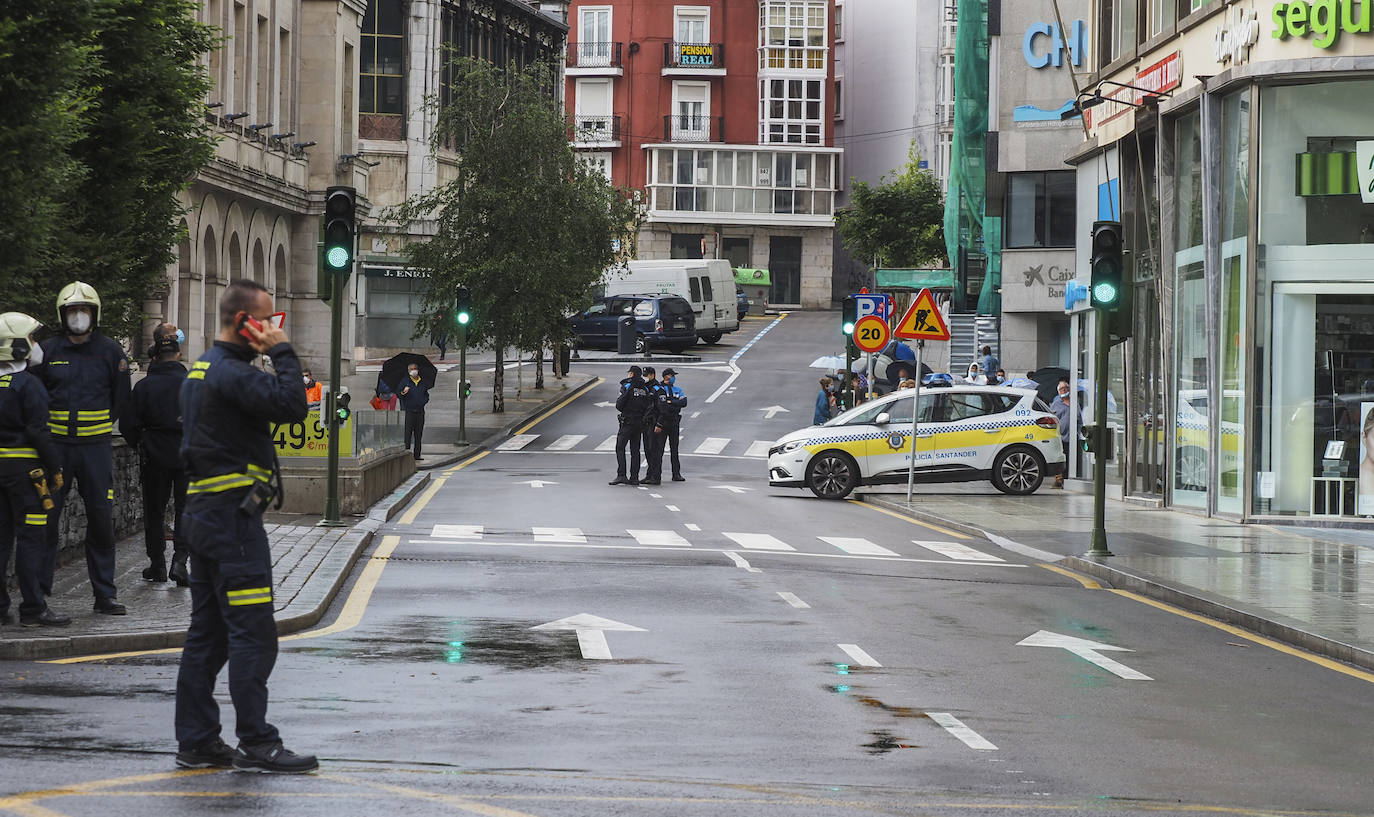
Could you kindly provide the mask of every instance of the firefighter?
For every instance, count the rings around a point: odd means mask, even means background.
[[[15,545],[15,573],[21,594],[20,623],[25,626],[67,626],[72,619],[48,608],[38,580],[45,546],[44,532],[48,517],[41,504],[50,482],[60,479],[60,460],[48,429],[48,405],[45,387],[26,369],[41,363],[43,350],[32,338],[40,323],[26,314],[13,312],[0,314],[0,623],[8,624],[12,621],[5,573],[11,550]]]
[[[176,685],[175,729],[178,746],[176,765],[185,768],[227,767],[267,773],[304,774],[318,769],[316,757],[295,754],[284,747],[277,729],[266,720],[269,678],[277,656],[278,642],[273,612],[272,555],[262,518],[267,505],[281,494],[271,424],[302,422],[308,412],[300,362],[282,330],[271,323],[272,300],[265,288],[250,279],[232,281],[219,301],[219,334],[213,346],[194,364],[181,389],[183,432],[181,453],[189,483],[184,525],[190,554],[192,611]],[[217,676],[227,660],[228,685],[236,716],[237,749],[230,749],[221,737],[220,711],[214,695]],[[271,357],[272,374],[252,366],[259,353]]]
[[[154,345],[148,350],[151,360],[146,376],[133,389],[129,405],[120,418],[120,432],[139,453],[144,515],[145,547],[149,562],[142,574],[146,581],[162,583],[170,578],[179,586],[188,586],[187,557],[181,518],[185,505],[187,485],[180,457],[182,432],[179,396],[187,371],[180,359],[180,330],[165,322],[154,329]],[[169,498],[174,507],[173,553],[170,571],[167,564],[163,520]]]
[[[60,334],[42,342],[43,361],[33,370],[47,388],[49,399],[49,424],[58,452],[66,483],[53,493],[54,507],[48,517],[47,544],[40,580],[43,592],[50,595],[59,547],[59,519],[73,480],[85,504],[87,524],[84,546],[89,579],[93,590],[95,612],[111,615],[125,615],[126,607],[118,601],[114,582],[115,542],[113,523],[113,459],[112,436],[119,413],[131,391],[128,359],[118,343],[98,331],[101,303],[95,288],[77,280],[62,288],[56,300]]]

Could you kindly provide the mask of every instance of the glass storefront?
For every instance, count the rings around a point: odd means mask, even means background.
[[[1209,383],[1207,351],[1207,303],[1204,271],[1202,155],[1201,115],[1197,112],[1178,118],[1175,127],[1175,154],[1176,211],[1174,273],[1174,387],[1173,505],[1205,508],[1208,479],[1207,440],[1208,433],[1207,406]]]
[[[1221,256],[1218,334],[1219,400],[1215,409],[1219,417],[1220,448],[1218,452],[1217,511],[1238,516],[1243,514],[1244,434],[1244,415],[1246,356],[1247,250],[1249,216],[1250,138],[1250,93],[1248,89],[1226,96],[1221,103]]]

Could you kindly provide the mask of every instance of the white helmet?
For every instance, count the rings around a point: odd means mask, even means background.
[[[42,325],[38,320],[26,314],[17,312],[7,312],[0,315],[0,362],[21,361],[28,360],[33,348],[36,344],[32,336]]]
[[[56,300],[59,323],[65,323],[65,309],[72,306],[83,305],[91,307],[93,313],[91,323],[93,327],[98,325],[101,302],[98,294],[94,287],[81,281],[75,281],[65,286],[59,293]]]

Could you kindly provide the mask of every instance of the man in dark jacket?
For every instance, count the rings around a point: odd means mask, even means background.
[[[680,423],[681,412],[688,402],[684,392],[675,385],[676,371],[671,368],[666,368],[656,393],[657,405],[657,415],[654,440],[655,450],[654,460],[657,464],[654,480],[660,480],[665,443],[669,447],[672,476],[672,481],[686,481],[682,475],[678,449],[679,445]]]
[[[145,544],[149,565],[142,573],[144,580],[164,583],[170,577],[179,586],[188,586],[187,553],[181,520],[186,500],[187,483],[180,456],[182,429],[179,394],[187,372],[182,362],[177,327],[164,323],[154,329],[154,345],[148,350],[152,359],[146,376],[133,389],[129,406],[120,416],[119,431],[139,453],[143,500]],[[167,565],[163,522],[169,497],[174,507],[173,554],[170,570]]]
[[[652,426],[656,413],[656,404],[638,366],[631,366],[628,371],[629,377],[624,380],[616,402],[619,424],[616,446],[617,466],[617,476],[609,485],[639,485],[638,477],[640,464],[642,435],[646,425]],[[627,473],[626,451],[627,445],[630,451],[629,469]]]
[[[49,424],[66,478],[63,487],[53,493],[54,506],[48,517],[45,559],[40,577],[43,592],[50,595],[60,541],[60,519],[67,494],[74,480],[86,509],[85,555],[96,612],[111,615],[125,615],[126,607],[118,602],[115,582],[115,538],[113,522],[114,471],[112,434],[120,413],[131,391],[127,357],[118,343],[98,331],[101,303],[94,287],[76,280],[62,289],[56,301],[62,334],[43,341],[43,362],[33,370],[47,388],[49,397]]]
[[[425,407],[430,399],[427,387],[422,382],[418,366],[413,363],[408,366],[406,377],[402,382],[398,393],[400,406],[404,412],[404,446],[411,449],[413,437],[413,456],[416,461],[422,460],[421,453],[422,436],[425,422]]]
[[[214,344],[193,366],[181,389],[183,427],[182,456],[189,484],[185,522],[191,559],[191,614],[176,685],[176,765],[185,768],[231,767],[247,771],[290,774],[308,773],[318,768],[317,759],[286,750],[277,729],[266,721],[267,683],[277,656],[277,632],[273,614],[272,555],[262,515],[280,487],[271,424],[302,422],[308,416],[301,364],[282,330],[271,323],[272,300],[265,288],[250,279],[232,281],[219,301],[219,335]],[[220,711],[214,695],[217,676],[227,660],[229,667],[228,687],[236,715],[237,751],[221,739]],[[260,353],[271,357],[272,374],[252,366]]]
[[[663,448],[658,442],[662,432],[655,423],[648,423],[644,426],[642,447],[645,464],[645,479],[640,482],[646,485],[661,485],[661,460]],[[646,387],[657,411],[662,385],[657,379],[656,370],[651,366],[643,366],[642,370]]]

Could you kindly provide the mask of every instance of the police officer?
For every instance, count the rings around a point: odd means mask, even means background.
[[[129,405],[120,417],[119,428],[128,443],[139,451],[144,515],[145,546],[150,565],[142,573],[144,579],[153,582],[166,582],[169,577],[179,586],[188,586],[187,555],[181,518],[185,507],[187,484],[180,454],[182,431],[179,397],[181,386],[186,377],[186,368],[180,361],[180,339],[185,335],[173,325],[164,323],[155,328],[153,346],[148,350],[151,361],[146,376],[133,389]],[[167,567],[163,523],[168,498],[173,500],[174,516],[172,565]]]
[[[269,292],[252,280],[235,280],[227,287],[219,303],[220,332],[213,346],[194,364],[181,389],[183,428],[182,456],[190,486],[184,521],[191,560],[191,616],[177,680],[175,725],[178,744],[176,764],[184,768],[233,767],[240,770],[292,774],[308,773],[318,768],[316,757],[298,755],[284,748],[278,730],[266,720],[269,678],[279,647],[272,603],[272,557],[262,515],[279,488],[271,424],[300,422],[308,415],[301,365],[284,332],[270,323],[273,307]],[[214,696],[217,674],[228,660],[228,687],[237,718],[238,749],[232,750],[221,738],[220,712]],[[257,354],[270,356],[273,374],[253,367]]]
[[[687,404],[685,393],[675,385],[676,371],[671,368],[666,368],[657,391],[658,410],[655,438],[656,451],[654,457],[658,465],[655,480],[660,479],[665,442],[670,448],[670,458],[673,481],[686,481],[682,475],[679,457],[679,440],[681,411]]]
[[[115,539],[113,524],[113,463],[112,434],[120,411],[131,393],[128,360],[118,343],[98,331],[101,303],[95,288],[78,280],[62,288],[56,302],[61,334],[43,341],[43,362],[34,370],[48,390],[50,406],[49,423],[66,477],[63,487],[54,492],[54,507],[49,516],[44,559],[40,581],[44,593],[51,594],[60,535],[59,520],[71,483],[75,481],[86,510],[85,554],[96,612],[111,615],[125,615],[125,606],[118,602],[114,581]]]
[[[641,484],[648,485],[661,485],[661,459],[663,448],[658,443],[658,438],[662,434],[654,422],[648,422],[643,429],[643,449],[647,475]],[[656,371],[651,365],[642,368],[646,386],[657,410],[662,384],[657,380]]]
[[[67,626],[71,619],[48,608],[39,580],[45,545],[44,532],[48,517],[42,506],[37,480],[43,480],[43,488],[60,474],[60,458],[48,429],[48,401],[46,389],[27,369],[42,362],[43,349],[31,337],[41,324],[26,314],[13,312],[0,314],[0,623],[9,624],[12,620],[9,610],[11,602],[5,575],[12,547],[17,543],[15,558],[16,579],[21,593],[20,621],[23,626]]]
[[[628,370],[629,377],[622,382],[622,387],[616,403],[616,408],[619,413],[619,427],[616,444],[617,476],[609,485],[639,485],[640,448],[645,425],[652,425],[655,412],[655,403],[642,376],[642,370],[637,366],[630,366]],[[630,450],[630,465],[627,478],[626,447]]]

